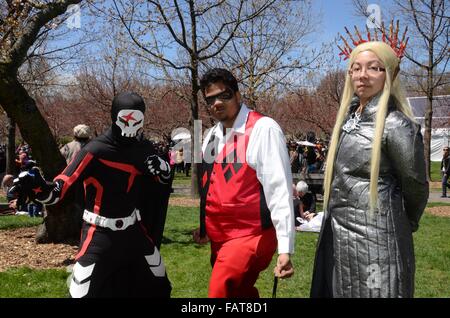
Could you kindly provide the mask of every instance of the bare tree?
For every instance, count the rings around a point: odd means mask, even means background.
[[[169,141],[171,137],[171,133],[177,128],[184,127],[189,120],[189,107],[185,100],[179,97],[179,94],[183,94],[180,87],[175,88],[168,85],[158,86],[152,85],[146,90],[148,93],[144,95],[148,109],[148,114],[144,128],[146,132],[165,141]],[[184,87],[184,92],[189,93],[189,87]]]
[[[397,12],[399,16],[404,18],[404,23],[408,26],[410,37],[409,44],[405,54],[406,58],[412,63],[424,71],[426,80],[421,80],[417,73],[415,75],[422,94],[425,94],[427,98],[427,107],[425,113],[425,123],[424,146],[428,180],[430,180],[430,172],[431,136],[433,113],[433,98],[437,89],[441,86],[448,85],[449,83],[446,73],[450,57],[449,51],[450,29],[449,2],[446,0],[423,0],[419,1],[407,0],[394,0],[394,10],[389,10],[392,12]],[[359,14],[368,15],[364,8],[367,8],[367,2],[360,0],[354,0]]]
[[[15,1],[9,0],[0,4],[0,104],[6,112],[17,124],[23,137],[33,148],[33,154],[39,162],[47,177],[51,178],[61,171],[65,164],[64,158],[60,155],[57,145],[47,124],[36,106],[35,101],[20,82],[18,76],[19,69],[29,55],[30,50],[42,34],[51,28],[51,23],[56,18],[64,15],[69,5],[78,4],[82,0],[32,1]],[[49,240],[58,241],[79,236],[79,225],[73,223],[73,214],[67,206],[61,205],[58,208],[58,214],[49,210],[49,217],[46,218],[45,223]]]
[[[215,64],[225,65],[236,74],[244,89],[241,93],[249,106],[257,110],[257,103],[259,98],[267,99],[270,94],[282,93],[299,83],[296,79],[302,76],[299,72],[317,67],[318,61],[323,51],[319,50],[317,54],[311,44],[311,36],[318,29],[320,18],[313,14],[311,1],[304,0],[298,1],[277,1],[276,6],[270,7],[259,15],[248,22],[240,25],[230,43],[220,54],[220,58]],[[259,1],[255,1],[252,5],[257,5]]]
[[[329,74],[322,78],[318,87],[312,91],[304,89],[295,90],[285,95],[275,104],[279,111],[275,116],[283,127],[286,128],[286,132],[296,136],[302,135],[308,131],[314,131],[318,134],[326,135],[330,135],[335,122],[335,118],[339,105],[344,78],[342,71],[337,71]],[[340,88],[339,94],[336,94]]]
[[[113,26],[106,24],[103,41],[98,49],[98,53],[86,58],[84,63],[76,76],[76,90],[78,95],[83,103],[91,106],[97,115],[92,118],[90,123],[97,133],[102,133],[111,123],[110,114],[112,101],[115,95],[121,92],[128,91],[136,91],[141,94],[145,85],[143,78],[138,71],[142,65],[131,56],[123,39],[124,36]]]
[[[77,91],[83,103],[95,110],[97,115],[91,118],[92,126],[101,131],[110,126],[111,121],[110,116],[111,104],[114,96],[123,91],[134,91],[138,93],[144,98],[147,108],[144,130],[147,134],[158,139],[170,139],[171,130],[184,126],[188,122],[189,112],[185,99],[189,92],[186,86],[175,86],[171,83],[160,85],[154,81],[150,81],[145,71],[146,66],[140,59],[136,59],[128,47],[128,42],[124,40],[124,34],[107,23],[108,31],[105,42],[100,47],[99,51],[101,53],[86,61],[77,76]]]
[[[193,122],[199,118],[199,73],[201,65],[220,54],[236,34],[240,26],[258,16],[275,4],[276,0],[255,1],[235,0],[231,1],[219,0],[188,0],[184,1],[170,0],[113,0],[116,16],[122,23],[137,49],[135,53],[161,69],[177,71],[178,76],[188,76],[191,89],[189,98],[190,108],[190,129],[193,137]],[[191,188],[191,196],[198,196],[197,166],[193,165]],[[193,140],[199,141],[201,136],[194,136]],[[191,154],[194,156],[194,148]]]
[[[344,71],[336,67],[330,69],[320,80],[319,84],[312,95],[312,104],[304,110],[306,114],[304,120],[313,123],[326,135],[331,135],[331,133],[335,123],[335,118],[340,105],[341,97],[345,82],[345,71]]]

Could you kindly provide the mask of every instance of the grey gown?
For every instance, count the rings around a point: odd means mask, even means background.
[[[428,183],[426,178],[422,136],[420,132],[420,125],[413,122],[402,113],[396,109],[393,98],[390,99],[382,142],[382,150],[378,183],[378,197],[377,208],[374,214],[370,216],[369,203],[370,161],[377,106],[379,95],[365,107],[361,116],[360,127],[349,132],[342,131],[335,160],[333,177],[328,208],[324,218],[317,248],[311,293],[311,297],[413,297],[414,285],[415,262],[412,232],[417,231],[419,221],[428,200]],[[351,102],[350,115],[356,108],[360,102],[356,98]]]

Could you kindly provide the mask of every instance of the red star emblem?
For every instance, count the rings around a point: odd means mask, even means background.
[[[41,188],[42,187],[38,187],[34,189],[32,189],[35,194],[37,194],[43,192]]]
[[[122,117],[122,119],[124,119],[127,123],[131,120],[137,121],[136,120],[133,116],[132,116],[134,112],[132,112],[127,115]]]

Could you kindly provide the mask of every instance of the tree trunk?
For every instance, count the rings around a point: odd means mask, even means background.
[[[83,195],[81,191],[72,191],[73,189],[65,195],[64,200],[60,203],[50,206],[46,206],[47,214],[44,219],[44,223],[39,226],[35,239],[37,243],[58,243],[62,242],[74,244],[78,244],[79,240],[82,223],[82,214],[84,209],[81,203],[79,195]]]
[[[192,170],[191,183],[191,197],[194,199],[199,197],[199,179],[197,166],[194,160],[196,147],[195,148],[196,137],[194,133],[194,127],[195,121],[199,118],[198,114],[199,110],[198,105],[198,93],[200,89],[199,84],[199,61],[197,41],[198,41],[197,32],[195,2],[191,0],[189,2],[191,25],[191,32],[192,50],[190,51],[191,75],[191,118],[189,123],[191,135],[191,166]]]
[[[196,68],[192,73],[191,86],[192,84],[191,99],[191,118],[190,122],[191,142],[191,166],[192,170],[191,183],[191,198],[199,198],[199,183],[198,168],[196,162],[194,161],[196,148],[195,144],[197,141],[197,136],[195,136],[194,128],[194,124],[195,120],[198,120],[198,93],[200,89],[198,82],[198,69]],[[201,143],[201,138],[199,138],[199,139]]]
[[[15,121],[11,117],[7,116],[7,121],[8,119],[7,125],[8,135],[7,139],[6,160],[6,174],[10,174],[14,175],[16,173],[15,158],[15,145],[16,129],[16,125]]]
[[[434,57],[434,40],[429,40],[428,41],[428,55],[427,78],[427,85],[426,89],[427,101],[427,105],[425,113],[425,123],[424,146],[424,153],[426,164],[426,168],[427,180],[431,182],[431,166],[430,162],[431,158],[431,141],[432,123],[433,107],[432,103],[433,101],[434,85],[433,81]],[[431,25],[430,26],[431,33],[429,39],[434,39],[435,23],[436,16],[435,13],[435,3],[433,0],[430,4],[431,19],[430,20]]]
[[[432,96],[427,96],[427,105],[425,113],[425,122],[424,143],[424,154],[426,166],[427,181],[431,181],[430,157],[431,137],[431,132],[432,110],[432,106],[430,106],[432,103]]]
[[[20,84],[16,78],[11,77],[5,72],[0,72],[0,103],[6,112],[8,116],[16,122],[25,141],[32,147],[33,155],[39,165],[42,169],[47,180],[52,180],[65,167],[66,163],[59,151],[58,147],[46,122],[39,111],[34,100],[28,94],[24,87]],[[75,205],[71,193],[67,198],[57,205],[47,207],[47,215],[44,219],[45,224],[42,226],[36,239],[39,242],[57,242],[78,240],[80,231],[81,219],[77,222],[76,219],[81,214],[80,207]]]

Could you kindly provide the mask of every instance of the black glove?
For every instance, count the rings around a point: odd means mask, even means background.
[[[160,157],[156,155],[150,155],[145,161],[146,166],[147,164],[148,171],[151,175],[160,176],[164,178],[165,179],[170,178],[170,167],[169,163]]]

